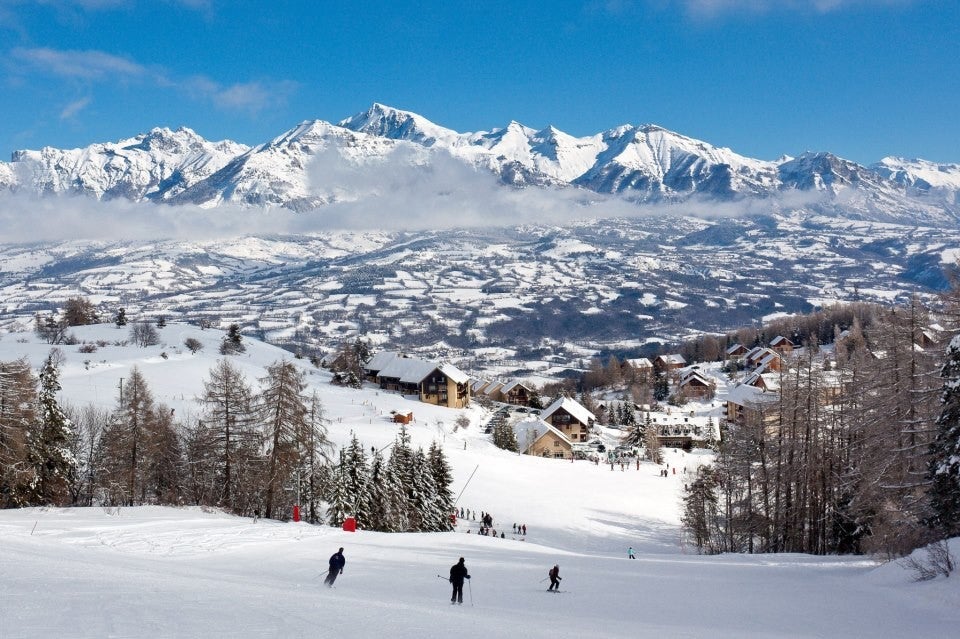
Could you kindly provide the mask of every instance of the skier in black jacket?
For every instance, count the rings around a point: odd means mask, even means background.
[[[327,576],[324,581],[325,584],[332,588],[336,579],[339,574],[342,574],[345,563],[345,558],[343,554],[343,548],[341,547],[338,552],[331,556],[329,562],[329,571]]]
[[[556,565],[549,571],[548,575],[551,581],[548,591],[554,590],[559,591],[560,580],[562,579],[559,575],[559,567],[560,566]]]
[[[465,560],[462,556],[457,563],[451,567],[449,581],[453,585],[453,590],[451,598],[451,603],[462,604],[463,598],[463,589],[464,579],[469,579],[471,578],[465,565]]]

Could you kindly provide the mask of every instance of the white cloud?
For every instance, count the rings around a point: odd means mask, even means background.
[[[4,228],[4,242],[23,242],[73,239],[114,240],[180,239],[207,240],[263,235],[305,234],[333,230],[410,230],[511,227],[524,224],[565,224],[588,219],[681,215],[709,218],[748,216],[801,209],[819,202],[826,195],[815,192],[788,192],[776,198],[750,199],[739,202],[691,201],[680,204],[639,205],[621,198],[573,188],[514,188],[503,185],[488,171],[471,167],[446,152],[401,145],[383,159],[361,163],[346,161],[338,149],[332,148],[315,155],[307,168],[310,191],[315,195],[336,194],[340,201],[306,212],[225,205],[214,208],[130,202],[123,200],[98,201],[85,196],[38,197],[21,194],[0,194],[0,228]]]
[[[147,67],[123,57],[96,50],[60,50],[48,48],[15,48],[10,52],[13,59],[36,70],[61,77],[93,81],[145,77],[148,73]]]
[[[69,103],[62,109],[59,117],[62,120],[66,120],[71,118],[88,106],[91,101],[90,97],[83,97]]]
[[[10,52],[12,74],[17,75],[32,72],[91,83],[97,82],[102,83],[138,81],[148,81],[158,88],[179,91],[195,99],[210,103],[223,111],[240,111],[255,115],[264,109],[283,105],[298,86],[295,82],[262,80],[225,85],[205,76],[193,76],[186,78],[179,78],[159,67],[149,67],[128,58],[97,50],[61,50],[50,48],[28,48],[18,47]],[[66,110],[67,116],[75,114],[83,105],[79,100]]]
[[[701,17],[729,13],[745,12],[750,13],[765,13],[781,10],[804,11],[823,14],[856,6],[867,7],[879,7],[909,4],[918,0],[677,0],[690,14]]]
[[[204,76],[195,76],[182,83],[183,88],[192,95],[211,102],[222,110],[241,111],[256,114],[266,108],[282,105],[296,88],[296,83],[289,81],[257,81],[224,85]]]

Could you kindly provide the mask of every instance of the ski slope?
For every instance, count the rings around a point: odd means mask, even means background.
[[[309,373],[308,380],[322,395],[334,441],[345,444],[353,430],[367,446],[387,446],[397,433],[389,410],[415,412],[411,433],[415,446],[441,440],[453,467],[461,507],[491,512],[504,539],[478,536],[476,522],[460,521],[456,532],[437,534],[348,533],[325,526],[248,519],[196,508],[36,508],[0,511],[0,638],[41,637],[464,637],[953,637],[960,622],[960,589],[956,577],[917,584],[899,564],[882,565],[865,557],[813,557],[797,555],[699,556],[682,543],[679,521],[685,467],[691,471],[704,458],[670,451],[667,462],[678,471],[664,478],[652,463],[624,469],[519,456],[494,448],[479,430],[486,415],[480,407],[457,411],[432,407],[372,388],[357,391],[329,386],[329,375],[297,359]],[[90,355],[64,345],[63,400],[112,407],[120,379],[136,364],[145,376],[157,402],[168,403],[182,420],[197,417],[196,395],[215,360],[222,332],[173,324],[161,330],[162,344],[144,349],[120,344],[127,332],[109,325],[74,329],[79,340],[107,343]],[[265,366],[290,354],[247,338],[247,353],[232,358],[254,383]],[[0,338],[0,362],[25,356],[38,365],[50,348],[25,333]],[[446,573],[461,555],[471,572],[463,606],[450,605]],[[322,585],[327,559],[342,545],[348,564],[333,590]],[[559,563],[562,593],[547,593],[547,570]],[[206,347],[194,356],[179,346],[187,336],[202,340]],[[471,417],[471,427],[455,430],[453,421],[462,413]],[[527,524],[524,540],[512,533],[511,523]],[[637,561],[625,558],[628,545],[637,551]]]

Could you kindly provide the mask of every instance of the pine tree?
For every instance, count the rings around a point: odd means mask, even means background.
[[[122,327],[127,324],[126,313],[125,308],[120,308],[117,312],[114,320],[117,327]]]
[[[451,488],[453,481],[451,468],[441,447],[434,440],[428,450],[428,458],[434,482],[438,509],[444,516],[440,530],[448,530],[452,528],[449,518],[454,509],[454,499]]]
[[[646,423],[640,422],[642,423],[634,423],[626,432],[621,442],[623,445],[635,448],[642,448],[646,442]]]
[[[260,436],[255,427],[252,391],[241,371],[224,358],[218,362],[210,372],[210,379],[204,382],[204,395],[199,399],[204,408],[203,426],[209,430],[209,434],[199,433],[196,442],[207,442],[216,449],[211,453],[215,458],[218,477],[217,503],[238,512],[252,510],[256,500],[254,487],[241,484],[242,480],[251,476],[251,467],[259,456]]]
[[[412,480],[410,495],[410,511],[414,520],[410,525],[413,530],[423,532],[434,532],[444,529],[446,515],[439,510],[436,487],[428,460],[422,448],[419,448],[413,456]]]
[[[117,406],[101,439],[101,447],[103,471],[100,475],[101,487],[109,496],[110,501],[127,505],[142,503],[146,498],[146,486],[143,480],[144,439],[153,417],[153,399],[144,377],[138,368],[134,367],[127,382],[123,386]]]
[[[7,508],[26,505],[29,499],[30,487],[34,479],[34,472],[28,461],[28,438],[31,425],[36,422],[36,382],[26,358],[11,362],[0,362],[0,507]]]
[[[932,515],[928,522],[946,538],[960,533],[960,335],[951,341],[947,349],[945,361],[941,370],[941,376],[944,380],[941,401],[941,411],[938,419],[936,436],[931,444],[928,477],[931,483],[928,493]]]
[[[353,507],[353,498],[349,490],[346,451],[341,449],[339,455],[339,461],[333,471],[330,484],[330,492],[328,496],[327,520],[329,525],[335,527],[341,527],[345,518],[350,515]]]
[[[494,445],[502,449],[513,452],[518,452],[518,444],[515,432],[508,422],[503,421],[495,425],[492,433]]]
[[[224,355],[230,355],[245,352],[245,346],[242,342],[242,336],[239,325],[234,323],[228,327],[228,331],[221,342],[220,353]]]
[[[311,394],[305,425],[306,430],[299,436],[298,446],[300,453],[300,466],[298,475],[300,482],[301,503],[306,504],[306,518],[311,524],[319,521],[319,504],[322,499],[329,476],[330,453],[333,445],[328,438],[324,408],[317,392]]]
[[[76,479],[77,462],[71,451],[73,436],[72,424],[58,403],[56,396],[61,389],[59,381],[59,368],[54,364],[53,355],[48,355],[40,372],[40,390],[38,398],[37,424],[30,442],[30,461],[35,470],[35,478],[32,502],[39,505],[65,505],[69,503],[71,485]]]
[[[346,450],[345,457],[346,471],[344,477],[347,493],[350,497],[350,514],[355,517],[358,528],[369,529],[372,525],[369,469],[365,452],[356,435],[352,434],[351,440]]]
[[[369,529],[379,531],[389,531],[390,498],[388,492],[386,472],[386,463],[380,450],[372,447],[369,468]]]
[[[263,388],[259,400],[267,446],[267,473],[265,491],[265,517],[273,518],[274,509],[284,485],[289,483],[300,463],[298,441],[307,428],[307,407],[303,395],[306,385],[303,372],[290,362],[276,362],[267,367],[267,375],[260,380]]]

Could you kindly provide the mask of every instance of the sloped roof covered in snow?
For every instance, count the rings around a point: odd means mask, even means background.
[[[778,394],[775,392],[766,391],[758,387],[745,384],[739,384],[730,390],[727,396],[727,402],[742,406],[749,407],[772,403],[778,401]]]
[[[415,384],[420,382],[438,367],[436,363],[414,358],[397,357],[383,368],[379,372],[379,377],[399,379],[403,383],[408,383]]]
[[[448,363],[442,363],[437,367],[441,373],[448,377],[449,379],[458,384],[464,384],[470,381],[469,375],[468,375],[452,364]]]
[[[446,363],[439,363],[412,357],[401,357],[397,356],[390,361],[379,371],[378,377],[399,379],[401,383],[418,384],[435,370],[439,370],[444,375],[458,384],[467,383],[470,379],[468,375],[453,365]]]
[[[541,418],[528,418],[511,424],[518,445],[521,449],[521,452],[526,452],[529,448],[533,446],[538,439],[548,432],[555,434],[560,439],[568,444],[573,443],[562,432]]]
[[[369,371],[381,371],[389,364],[396,359],[400,357],[400,353],[395,351],[381,351],[376,354],[365,364],[364,368]]]
[[[531,390],[527,385],[522,382],[522,380],[514,379],[505,384],[501,390],[501,392],[505,394],[518,387],[521,387],[525,389],[529,392]]]
[[[551,404],[548,408],[541,412],[540,417],[545,420],[556,411],[562,408],[569,414],[582,423],[586,425],[596,421],[597,417],[574,399],[566,397],[561,397]]]

